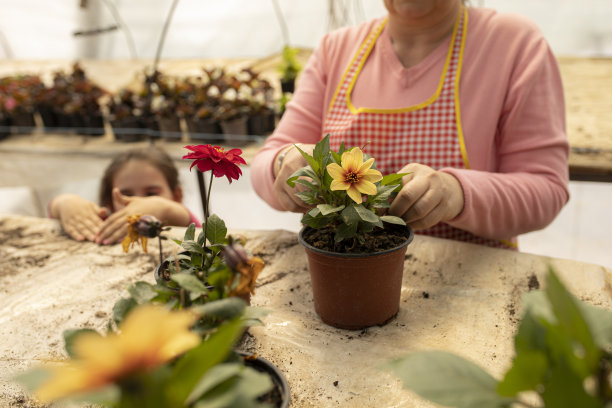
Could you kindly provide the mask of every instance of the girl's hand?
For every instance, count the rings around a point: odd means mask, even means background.
[[[275,194],[282,207],[287,211],[302,213],[308,211],[310,207],[308,206],[299,198],[295,194],[305,187],[298,184],[293,188],[286,183],[287,179],[297,170],[307,165],[306,161],[294,145],[292,145],[280,152],[275,160],[274,167],[274,176],[275,174],[274,188]],[[314,145],[310,144],[299,144],[299,147],[304,151],[312,155]],[[278,157],[284,153],[286,153],[282,161],[282,165],[278,166]]]
[[[121,194],[116,187],[113,191],[113,201],[118,209],[103,222],[95,241],[100,244],[107,245],[121,241],[128,234],[128,228],[127,217],[136,214],[146,215],[146,214],[154,216],[167,225],[185,226],[189,225],[190,217],[189,211],[180,203],[158,196],[149,196],[145,197],[135,196],[126,196]]]
[[[102,225],[108,211],[106,208],[102,208],[92,202],[73,194],[64,194],[54,198],[51,203],[50,208],[50,214],[52,218],[59,219],[63,229],[70,237],[78,241],[94,241],[98,232]]]
[[[453,175],[435,170],[422,164],[412,163],[403,167],[398,173],[410,173],[402,178],[403,187],[393,201],[389,210],[389,214],[401,217],[412,229],[426,229],[439,223],[451,220],[462,212],[464,205],[464,194],[460,183]]]

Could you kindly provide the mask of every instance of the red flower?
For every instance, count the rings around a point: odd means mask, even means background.
[[[196,164],[199,171],[203,172],[212,170],[214,177],[221,177],[226,176],[230,184],[234,178],[236,181],[242,174],[242,170],[237,166],[241,164],[246,164],[245,160],[241,157],[242,151],[239,149],[233,149],[226,151],[222,148],[218,146],[206,145],[189,145],[184,147],[193,152],[183,156],[183,159],[190,159],[194,160],[190,167],[190,171]]]

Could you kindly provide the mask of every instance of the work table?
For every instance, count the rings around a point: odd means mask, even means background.
[[[292,407],[431,407],[427,403],[402,388],[398,379],[379,368],[384,362],[416,350],[448,350],[476,362],[499,378],[508,367],[513,357],[513,336],[521,316],[521,295],[544,284],[548,265],[553,266],[569,290],[582,300],[601,307],[612,308],[612,271],[598,265],[545,257],[418,235],[409,246],[405,260],[400,312],[388,325],[357,331],[348,331],[326,326],[314,311],[306,257],[295,233],[283,230],[232,230],[231,234],[245,236],[247,249],[264,260],[266,265],[259,277],[251,304],[269,311],[262,325],[249,328],[246,347],[275,364],[285,375],[290,385]],[[158,262],[158,240],[150,240],[148,254],[135,247],[125,254],[120,245],[106,246],[75,242],[63,234],[56,220],[22,216],[0,216],[0,349],[0,406],[33,406],[16,405],[24,393],[6,378],[40,362],[64,357],[62,331],[87,326],[101,331],[111,317],[113,303],[127,295],[127,286],[139,280],[154,282],[153,269]],[[176,246],[172,241],[163,241],[164,255],[170,255]],[[183,228],[172,228],[170,236],[182,237]]]

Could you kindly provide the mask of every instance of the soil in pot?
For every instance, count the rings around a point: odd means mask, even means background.
[[[330,251],[322,248],[334,247],[332,230],[316,230],[306,227],[300,231],[299,241],[305,248],[309,266],[315,310],[323,322],[334,327],[351,330],[359,330],[370,326],[386,324],[395,317],[399,310],[405,254],[407,247],[414,235],[409,227],[390,226],[388,231],[381,230],[381,235],[376,234],[366,239],[363,248],[351,248],[362,252],[343,252]],[[401,242],[389,248],[392,242]]]
[[[326,227],[318,229],[304,229],[303,239],[309,244],[315,248],[325,251],[343,253],[371,253],[384,251],[396,247],[400,245],[409,239],[406,235],[405,228],[398,226],[387,224],[385,229],[377,228],[366,236],[365,242],[361,243],[357,241],[345,240],[339,243],[334,242],[334,237],[335,233],[332,227]]]

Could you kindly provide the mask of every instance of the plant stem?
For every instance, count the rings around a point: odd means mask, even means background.
[[[160,265],[161,265],[163,261],[162,250],[162,240],[161,235],[158,235],[159,245],[159,256],[160,262],[159,260]]]
[[[210,179],[207,194],[206,203],[206,207],[204,210],[205,215],[204,222],[203,233],[204,231],[204,239],[203,248],[205,249],[207,246],[207,230],[209,214],[209,207],[212,184],[214,177],[213,171],[211,169]],[[208,256],[204,250],[205,261],[206,264],[208,264]],[[207,269],[210,265],[206,265]],[[211,261],[212,264],[212,258]]]

